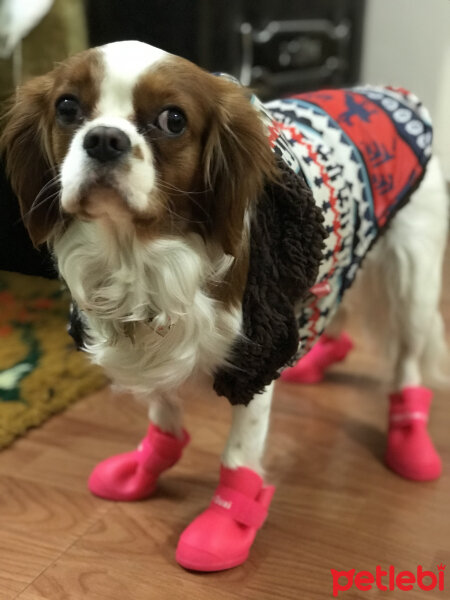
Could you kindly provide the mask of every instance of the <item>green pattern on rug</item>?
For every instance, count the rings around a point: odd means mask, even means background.
[[[59,412],[78,399],[104,386],[108,382],[101,370],[90,363],[83,353],[77,352],[67,330],[69,299],[60,282],[10,273],[0,272],[0,448],[6,446],[31,427],[39,425],[53,414]]]

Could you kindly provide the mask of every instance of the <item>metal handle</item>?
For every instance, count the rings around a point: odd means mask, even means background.
[[[242,56],[239,77],[243,85],[251,85],[253,79],[254,59],[254,48],[255,44],[263,45],[269,43],[277,34],[318,34],[323,35],[334,41],[345,43],[349,38],[351,27],[350,23],[346,18],[336,24],[327,19],[303,19],[299,20],[273,21],[268,23],[264,29],[259,30],[255,30],[251,23],[247,22],[242,23],[240,27],[241,45]],[[331,70],[336,69],[334,64]],[[331,67],[327,65],[328,70]]]

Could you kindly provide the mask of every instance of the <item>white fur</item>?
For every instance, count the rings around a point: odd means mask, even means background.
[[[98,109],[99,113],[111,116],[126,118],[133,114],[132,91],[139,77],[158,63],[170,56],[167,52],[138,41],[125,41],[108,44],[100,48],[104,61],[104,73],[101,85]]]
[[[149,147],[134,125],[127,119],[106,114],[88,122],[77,131],[73,138],[68,152],[62,164],[61,171],[61,182],[62,186],[61,205],[69,213],[76,212],[82,191],[99,181],[99,175],[108,168],[107,177],[130,207],[140,214],[146,214],[149,207],[149,196],[155,186],[156,175],[153,163],[153,156]],[[103,169],[89,157],[83,148],[83,140],[88,131],[99,125],[119,128],[129,137],[132,147],[140,149],[142,158],[136,158],[130,154],[127,160],[127,170],[120,164],[111,169],[107,167]]]
[[[408,386],[419,385],[438,369],[443,356],[445,345],[444,331],[439,306],[443,263],[448,231],[448,200],[443,177],[437,159],[431,159],[423,184],[413,196],[409,205],[399,212],[389,230],[374,254],[373,261],[383,266],[379,271],[382,277],[391,321],[387,328],[390,333],[390,352],[395,362],[394,389],[400,389]]]
[[[222,457],[222,464],[229,468],[247,467],[263,475],[262,460],[269,426],[271,405],[274,385],[272,382],[262,393],[255,396],[248,406],[240,405],[233,406],[232,424],[225,450]]]
[[[144,244],[131,234],[119,239],[96,221],[88,223],[77,221],[68,230],[55,244],[59,270],[67,283],[74,298],[86,315],[90,340],[86,346],[94,361],[104,367],[117,383],[147,398],[155,391],[172,391],[197,372],[210,373],[225,361],[231,345],[241,329],[241,310],[227,310],[204,292],[206,282],[224,274],[223,259],[209,255],[202,239],[193,234],[183,239],[158,239]],[[159,335],[154,328],[174,323],[165,337]],[[131,337],[127,337],[126,330],[131,327]]]
[[[171,434],[180,439],[183,437],[183,423],[182,400],[176,391],[170,392],[162,392],[153,394],[149,407],[148,415],[151,422],[163,431]]]

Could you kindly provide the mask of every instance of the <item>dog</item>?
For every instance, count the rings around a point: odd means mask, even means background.
[[[179,389],[183,383],[208,378],[218,395],[227,397],[233,406],[232,428],[222,457],[219,485],[208,508],[190,524],[180,537],[175,557],[184,568],[216,572],[245,562],[255,537],[266,518],[275,488],[264,483],[262,463],[274,381],[281,374],[286,381],[320,381],[326,367],[345,356],[353,344],[343,330],[342,298],[358,272],[372,274],[372,287],[365,285],[369,298],[382,298],[382,326],[387,330],[396,368],[390,402],[387,463],[396,473],[414,480],[438,478],[442,464],[425,427],[432,395],[422,380],[439,359],[445,340],[438,304],[447,227],[447,199],[439,166],[431,156],[431,127],[427,111],[407,90],[374,87],[316,92],[264,104],[229,76],[209,74],[190,62],[143,43],[128,40],[82,52],[18,89],[8,115],[0,144],[29,235],[36,246],[47,244],[73,299],[71,332],[94,362],[102,366],[115,383],[149,404],[150,428],[137,450],[107,459],[95,468],[89,480],[90,491],[101,497],[125,502],[145,498],[153,493],[160,474],[178,461],[190,437],[183,427]]]

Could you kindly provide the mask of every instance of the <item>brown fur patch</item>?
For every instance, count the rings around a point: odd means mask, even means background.
[[[84,111],[88,114],[92,111],[99,93],[99,86],[101,63],[98,51],[90,50],[79,54],[58,66],[48,74],[31,80],[18,89],[6,117],[6,125],[0,140],[0,152],[6,155],[7,172],[19,201],[22,215],[33,243],[38,245],[46,241],[58,223],[62,222],[59,204],[59,183],[56,177],[58,165],[62,162],[76,128],[63,128],[55,122],[55,102],[61,94],[72,94],[79,97]]]
[[[143,160],[144,158],[144,156],[142,150],[139,146],[135,146],[133,147],[132,156],[135,158],[139,160]]]
[[[243,243],[241,252],[221,282],[217,284],[209,283],[208,290],[210,296],[219,301],[227,307],[237,307],[241,304],[245,287],[246,286],[249,264],[249,248],[248,243]]]
[[[118,192],[109,186],[95,185],[90,188],[83,196],[80,201],[80,205],[85,215],[93,219],[98,218],[106,218],[119,225],[130,220],[130,214],[125,201]]]
[[[50,100],[51,134],[52,151],[56,164],[61,164],[66,154],[72,138],[78,126],[65,127],[58,124],[55,119],[54,106],[58,98],[63,95],[74,95],[80,102],[85,119],[92,119],[95,115],[95,108],[99,99],[101,82],[103,75],[103,66],[101,54],[97,49],[91,49],[76,55],[63,63],[53,72],[55,76],[53,93]]]
[[[274,158],[258,114],[251,105],[245,89],[208,73],[184,59],[173,57],[141,76],[134,90],[134,102],[137,124],[144,132],[155,157],[158,180],[158,196],[162,212],[156,226],[175,234],[194,230],[207,239],[218,240],[225,252],[234,256],[236,260],[222,283],[209,286],[209,292],[228,305],[240,302],[245,285],[248,266],[248,244],[244,237],[244,220],[246,212],[256,203],[266,181],[271,181],[277,176]],[[162,136],[153,126],[160,112],[171,105],[182,109],[187,118],[187,129],[182,135],[175,137]]]

